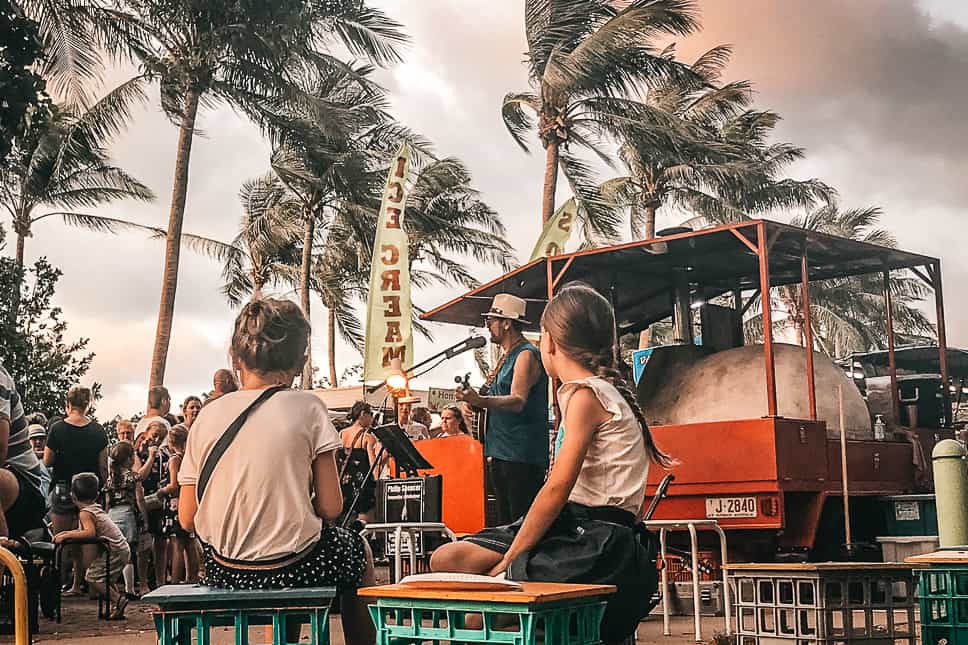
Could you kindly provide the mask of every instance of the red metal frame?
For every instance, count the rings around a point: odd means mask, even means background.
[[[815,384],[811,311],[809,288],[809,270],[806,237],[804,243],[801,259],[801,289],[803,316],[804,336],[806,355],[807,381],[810,420],[817,421],[817,410]]]
[[[777,417],[777,398],[775,364],[773,342],[770,289],[769,253],[764,222],[759,221],[757,228],[758,257],[760,280],[761,303],[764,343],[764,355],[766,370],[766,380],[768,416]]]

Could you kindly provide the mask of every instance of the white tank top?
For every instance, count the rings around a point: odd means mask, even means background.
[[[563,383],[558,390],[558,398],[563,418],[567,418],[569,401],[574,392],[586,387],[592,390],[603,407],[612,416],[597,429],[587,452],[578,477],[569,497],[569,501],[588,506],[608,506],[621,508],[639,516],[645,496],[645,488],[650,462],[645,446],[645,441],[639,424],[627,402],[613,385],[601,377],[595,376]],[[560,447],[564,432],[563,423],[556,444],[556,454]]]

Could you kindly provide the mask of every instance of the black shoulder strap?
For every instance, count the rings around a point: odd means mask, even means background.
[[[276,393],[287,388],[286,386],[274,386],[267,389],[247,407],[243,411],[232,423],[215,444],[206,459],[200,472],[196,486],[196,501],[201,502],[205,490],[212,474],[217,464],[236,437],[251,413],[263,403]]]

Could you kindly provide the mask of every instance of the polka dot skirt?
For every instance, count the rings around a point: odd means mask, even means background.
[[[205,559],[202,583],[212,587],[232,589],[266,589],[320,587],[335,586],[340,592],[361,587],[366,563],[363,539],[359,534],[339,527],[324,526],[318,544],[300,560],[279,568],[258,570],[238,569],[225,565],[214,558],[214,550],[208,545],[204,545]]]

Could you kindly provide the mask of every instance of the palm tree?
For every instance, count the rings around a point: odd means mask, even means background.
[[[774,113],[748,110],[752,94],[750,83],[743,81],[718,85],[731,53],[729,46],[718,46],[701,55],[690,67],[702,82],[683,83],[675,79],[663,79],[650,88],[644,100],[647,105],[677,121],[680,128],[666,130],[664,142],[657,137],[663,133],[649,132],[650,124],[632,123],[623,127],[619,155],[628,173],[602,184],[601,191],[619,205],[629,207],[631,230],[634,239],[654,238],[657,212],[664,205],[718,221],[778,207],[811,207],[819,200],[827,200],[833,190],[817,180],[798,181],[777,178],[786,165],[804,156],[803,149],[784,143],[767,143],[778,118]]]
[[[383,184],[377,170],[390,156],[401,138],[412,136],[389,117],[383,90],[368,80],[373,68],[344,66],[333,70],[319,79],[312,92],[315,101],[326,105],[329,111],[338,114],[338,119],[320,119],[311,105],[283,103],[274,111],[269,131],[275,144],[270,162],[277,181],[284,185],[293,201],[298,204],[302,227],[301,257],[298,282],[301,306],[307,318],[311,316],[311,295],[315,273],[336,271],[341,265],[327,261],[320,267],[319,245],[326,246],[327,229],[343,214],[365,208],[377,199]],[[330,336],[336,323],[333,319],[340,297],[331,293],[333,289],[340,290],[338,279],[330,289],[317,290],[328,309]],[[303,387],[311,387],[313,367],[310,359],[304,366]],[[325,255],[339,253],[341,249],[331,248]],[[334,367],[329,382],[336,383]],[[353,260],[347,266],[356,267],[358,263]],[[344,314],[345,328],[350,329]]]
[[[290,102],[313,102],[303,89],[307,79],[341,64],[325,51],[334,41],[343,44],[351,52],[383,65],[400,59],[396,47],[407,40],[398,23],[360,2],[319,2],[308,0],[282,0],[268,3],[261,0],[212,0],[202,3],[186,0],[120,0],[115,3],[85,3],[75,11],[97,42],[117,57],[131,57],[139,63],[146,78],[160,81],[163,109],[179,129],[159,314],[149,382],[152,387],[163,382],[173,319],[183,221],[187,195],[189,162],[199,108],[224,101],[263,124],[272,117],[271,106],[281,97]]]
[[[454,158],[424,162],[412,177],[404,222],[410,239],[411,281],[415,290],[433,285],[453,286],[454,282],[470,288],[478,285],[475,276],[465,268],[465,258],[497,266],[506,271],[512,267],[513,248],[505,241],[505,230],[497,214],[479,196],[464,165]],[[359,310],[366,300],[382,183],[389,167],[383,164],[372,173],[377,177],[368,196],[358,194],[356,199],[334,200],[327,208],[323,224],[314,229],[310,289],[319,296],[327,310],[327,348],[330,385],[337,386],[336,336],[362,352],[364,336]],[[275,178],[264,178],[246,185],[258,185],[258,190],[243,190],[243,195],[253,192],[260,197],[245,204],[244,229],[231,245],[196,236],[185,236],[186,244],[223,262],[223,275],[232,276],[225,291],[233,305],[262,283],[295,288],[302,284],[303,202]],[[257,238],[278,233],[278,242]],[[304,387],[311,387],[311,378],[304,374]],[[426,330],[415,322],[416,331],[426,334]],[[254,278],[255,272],[264,277],[261,283]]]
[[[65,223],[100,231],[115,232],[124,228],[153,229],[122,220],[91,214],[87,209],[122,199],[153,200],[154,196],[149,188],[117,166],[112,165],[107,149],[111,139],[120,131],[128,117],[128,109],[132,102],[145,99],[140,81],[134,80],[120,86],[83,112],[77,113],[68,107],[55,108],[51,119],[37,121],[0,169],[0,202],[10,215],[16,238],[16,261],[18,267],[23,268],[26,237],[32,236],[35,224],[48,218],[59,217]]]
[[[301,206],[273,174],[244,182],[239,194],[243,212],[238,235],[229,243],[191,234],[183,234],[183,242],[191,250],[208,255],[222,263],[223,294],[231,305],[238,306],[246,299],[261,299],[267,286],[292,288],[298,274],[295,269],[300,257],[299,242],[302,230]]]
[[[512,267],[513,248],[505,241],[505,229],[499,217],[480,197],[465,166],[458,159],[446,158],[417,164],[406,206],[404,224],[410,240],[411,282],[415,290],[435,285],[475,287],[478,283],[472,272],[466,269],[466,258],[472,258],[477,262],[497,266],[506,271]],[[375,239],[381,184],[376,184],[371,198],[342,202],[328,226],[315,254],[317,258],[312,285],[328,310],[327,349],[331,384],[337,385],[335,347],[337,333],[359,351],[363,345],[363,326],[357,314],[357,306],[364,303],[367,296],[372,250]],[[389,170],[384,165],[374,175],[382,180]],[[426,330],[415,321],[416,330],[426,335]]]
[[[818,281],[810,284],[811,330],[816,348],[835,359],[853,352],[886,349],[886,310],[882,274],[874,274]],[[891,248],[896,247],[896,240],[890,232],[876,227],[882,211],[878,208],[849,209],[841,210],[834,205],[827,205],[792,220],[792,224],[810,231],[822,232]],[[916,278],[906,272],[894,272],[889,283],[892,297],[894,325],[898,334],[916,337],[934,337],[935,327],[917,306],[927,295],[927,288]],[[791,331],[801,346],[805,344],[805,316],[803,311],[800,284],[772,288],[770,297],[771,309],[776,312],[774,331]],[[751,314],[744,322],[747,337],[753,340],[762,340],[761,303],[751,306]]]
[[[627,99],[638,88],[669,77],[685,82],[692,78],[686,67],[674,62],[671,48],[660,49],[655,42],[660,36],[689,33],[698,28],[694,0],[633,0],[619,4],[610,0],[525,0],[525,25],[528,44],[527,63],[533,91],[506,94],[502,108],[503,120],[516,143],[526,151],[525,135],[535,128],[546,154],[541,220],[545,222],[553,215],[559,166],[584,207],[592,230],[606,237],[615,237],[617,218],[590,182],[589,166],[570,154],[569,144],[587,148],[608,162],[599,140],[603,135],[614,133],[619,126],[638,121],[665,123],[669,121],[646,105]]]

